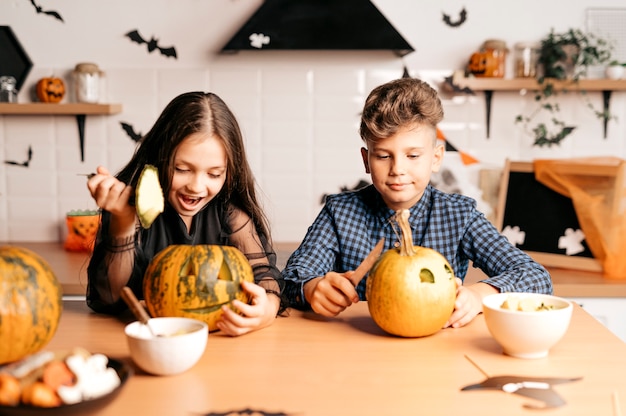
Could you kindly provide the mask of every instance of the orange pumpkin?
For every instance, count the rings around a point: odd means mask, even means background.
[[[36,91],[37,97],[41,102],[48,103],[56,103],[60,102],[63,98],[66,91],[64,82],[61,78],[53,77],[44,77],[37,82],[36,87]]]
[[[151,261],[144,275],[143,291],[147,308],[152,317],[188,317],[206,322],[211,332],[217,329],[216,324],[222,313],[221,306],[230,305],[232,300],[237,299],[247,304],[250,300],[248,294],[241,288],[241,282],[245,280],[251,282],[255,281],[252,269],[246,257],[236,247],[212,245],[172,245],[159,252]]]
[[[64,248],[69,251],[84,252],[92,252],[94,247],[97,231],[99,226],[100,214],[96,211],[85,210],[87,211],[71,211],[66,216],[66,223],[68,234],[64,244]]]
[[[56,332],[62,310],[62,290],[58,281],[48,263],[41,257],[28,249],[10,246],[2,246],[0,252],[0,364],[17,361],[40,350],[49,342]]]
[[[413,246],[411,228],[408,220],[409,210],[401,210],[395,215],[402,232],[402,242],[400,247],[391,249],[383,253],[369,274],[366,285],[366,293],[370,314],[377,325],[390,334],[406,337],[419,337],[431,335],[440,330],[452,314],[456,297],[456,284],[453,270],[445,257],[438,252],[429,248]]]

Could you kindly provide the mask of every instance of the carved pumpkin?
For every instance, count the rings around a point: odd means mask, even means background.
[[[216,323],[222,314],[221,307],[230,304],[235,298],[245,303],[249,303],[249,296],[241,287],[242,280],[255,281],[252,269],[246,257],[236,247],[212,245],[172,245],[159,252],[151,261],[144,275],[143,287],[145,302],[148,310],[153,317],[188,317],[206,322],[211,332],[217,329]]]
[[[447,260],[438,252],[429,248],[413,246],[411,228],[408,220],[409,210],[402,210],[395,215],[402,232],[402,241],[400,247],[391,249],[383,253],[369,274],[366,285],[366,293],[370,314],[377,325],[390,334],[406,337],[418,337],[427,336],[439,331],[452,314],[456,297],[456,284],[453,271]]]
[[[84,252],[92,252],[94,247],[95,241],[100,219],[100,214],[96,211],[71,211],[66,216],[66,222],[68,233],[64,244],[64,248],[69,251]]]
[[[36,253],[24,248],[9,246],[2,246],[0,252],[0,364],[17,361],[39,351],[52,339],[57,329],[62,310],[62,290],[58,281],[48,263]]]
[[[48,103],[56,103],[60,102],[63,98],[66,90],[65,85],[62,79],[55,77],[44,77],[38,81],[36,87],[36,91],[37,97],[41,102]]]

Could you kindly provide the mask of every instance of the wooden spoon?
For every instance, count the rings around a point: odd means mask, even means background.
[[[121,290],[121,297],[127,304],[135,316],[143,325],[147,326],[149,330],[153,337],[160,337],[164,335],[155,333],[149,324],[150,317],[144,308],[138,300],[132,291],[127,285]]]

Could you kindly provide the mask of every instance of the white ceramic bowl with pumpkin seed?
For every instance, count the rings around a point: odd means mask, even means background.
[[[149,327],[138,321],[132,322],[125,327],[125,333],[132,360],[141,369],[148,373],[155,375],[173,375],[187,371],[197,363],[204,353],[208,339],[208,325],[202,321],[181,317],[159,317],[148,320]]]
[[[502,348],[505,354],[518,358],[533,359],[546,357],[551,349],[560,341],[565,334],[569,326],[573,309],[573,303],[566,299],[551,295],[531,293],[499,293],[487,296],[483,300],[483,310],[485,322],[490,333]]]

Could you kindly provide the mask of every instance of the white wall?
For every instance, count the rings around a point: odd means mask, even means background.
[[[43,9],[58,10],[65,22],[37,13],[27,0],[4,0],[0,2],[0,25],[10,25],[35,65],[18,97],[20,102],[31,102],[30,91],[39,78],[53,74],[71,81],[70,73],[76,63],[94,61],[106,72],[105,101],[124,105],[121,115],[87,117],[85,162],[80,161],[76,122],[72,116],[0,116],[0,160],[24,160],[29,145],[33,147],[33,158],[28,168],[0,164],[0,241],[61,241],[64,237],[64,213],[73,209],[95,208],[80,173],[92,172],[99,163],[117,171],[129,158],[135,146],[118,124],[123,121],[133,124],[138,131],[146,132],[167,102],[179,93],[191,90],[210,90],[221,95],[239,117],[246,138],[249,155],[273,223],[274,239],[278,242],[298,242],[321,207],[320,197],[366,178],[359,156],[358,117],[364,98],[374,86],[400,76],[405,64],[413,75],[437,85],[455,69],[463,68],[469,56],[487,38],[501,38],[511,47],[515,42],[541,39],[550,29],[585,28],[586,8],[625,7],[623,0],[570,0],[497,2],[492,0],[458,1],[376,0],[372,1],[417,50],[401,59],[389,52],[244,52],[233,55],[219,55],[219,50],[262,2],[257,0],[39,0]],[[578,98],[569,98],[562,103],[565,116],[579,124],[577,130],[557,148],[540,149],[513,123],[516,115],[529,109],[533,101],[514,92],[494,94],[490,139],[485,137],[485,106],[482,97],[455,97],[443,94],[446,116],[441,128],[450,141],[488,166],[501,166],[505,158],[520,159],[606,155],[626,156],[626,92],[613,93],[611,109],[619,119],[610,122],[608,138],[602,138],[602,125]],[[144,46],[132,42],[123,35],[134,28],[147,36],[157,36],[162,44],[176,46],[178,59],[147,53]],[[459,28],[450,28],[442,22],[442,12],[454,16],[465,6],[469,20]],[[601,106],[601,93],[589,94],[596,106]]]

